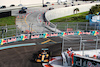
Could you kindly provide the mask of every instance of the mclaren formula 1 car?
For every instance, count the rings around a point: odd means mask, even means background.
[[[36,62],[45,63],[49,62],[49,56],[50,54],[48,48],[44,48],[46,49],[42,49],[38,54],[37,57],[34,57]]]

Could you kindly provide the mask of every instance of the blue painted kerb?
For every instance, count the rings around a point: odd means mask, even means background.
[[[0,50],[11,48],[18,47],[26,46],[37,45],[34,43],[30,43],[26,44],[21,44],[8,46],[0,47]]]

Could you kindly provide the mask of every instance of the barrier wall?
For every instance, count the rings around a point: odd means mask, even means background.
[[[0,50],[12,48],[17,47],[29,46],[36,45],[35,43],[30,43],[26,44],[20,44],[8,46],[1,47]]]
[[[0,12],[0,18],[11,16],[11,11],[6,11],[4,12]]]
[[[33,5],[31,4],[37,5],[35,4],[40,5],[42,4],[42,1],[44,1],[44,3],[49,2],[53,3],[51,2],[57,2],[57,0],[4,0],[0,0],[0,6],[5,5],[8,7],[12,4],[14,4],[16,6],[20,5],[18,4],[29,5]]]
[[[86,12],[84,11],[89,11],[89,9],[93,6],[97,4],[100,4],[100,3],[92,3],[90,4],[78,5],[70,7],[68,7],[60,8],[48,11],[45,13],[46,20],[49,20],[47,21],[54,19],[66,16],[74,14],[73,12],[75,8],[79,8],[79,12],[77,13]]]
[[[27,35],[23,35],[17,36],[6,38],[0,39],[0,45],[3,45],[7,43],[10,43],[18,41],[22,41],[28,39],[29,39],[29,34]]]
[[[85,34],[90,35],[95,35],[93,36],[99,35],[99,32],[97,31],[77,31],[73,32],[56,32],[46,33],[42,33],[30,34],[32,35],[28,34],[23,34],[19,36],[17,36],[6,38],[0,39],[0,45],[3,45],[7,43],[10,43],[18,41],[22,41],[28,39],[33,39],[42,38],[53,37],[64,36],[77,35],[87,35]]]

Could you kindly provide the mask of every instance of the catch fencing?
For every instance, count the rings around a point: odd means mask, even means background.
[[[0,38],[4,38],[13,36],[20,35],[21,34],[21,30],[16,26],[18,25],[6,25],[4,26],[0,26]]]
[[[90,22],[75,22],[77,23],[73,22],[62,22],[56,23],[52,24],[54,23],[49,23],[47,22],[46,24],[46,22],[42,25],[46,28],[43,28],[43,29],[40,33],[50,32],[49,33],[51,32],[44,29],[47,28],[51,30],[53,32],[68,32],[77,31],[81,30],[79,31],[83,31],[86,30],[84,31],[92,30],[90,31],[95,30],[99,30],[99,26],[97,26],[96,22],[94,26],[90,26],[89,23]],[[26,27],[27,26],[21,27],[16,26],[18,25],[7,25],[3,26],[0,26],[0,35],[1,33],[0,38],[4,38],[18,35],[25,33],[23,34],[27,33],[25,34],[33,33],[37,33],[33,31],[31,30],[33,30],[32,26],[33,27],[32,25],[28,27],[30,28],[27,29],[28,30],[22,31],[22,29],[26,29]]]
[[[62,31],[67,31],[67,32],[72,31],[83,30],[87,30],[85,31],[90,30],[99,30],[99,25],[98,27],[96,22],[94,25],[90,26],[89,22],[54,22],[54,23],[56,26],[56,28]]]

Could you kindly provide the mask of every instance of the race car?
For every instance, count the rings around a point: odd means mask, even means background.
[[[38,55],[36,59],[35,57],[35,60],[36,62],[45,63],[49,62],[49,53],[50,55],[48,48],[44,48],[46,49],[42,49],[40,53]]]

